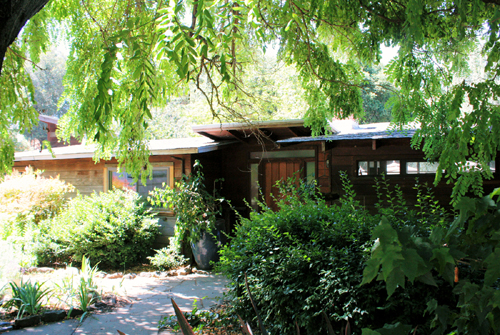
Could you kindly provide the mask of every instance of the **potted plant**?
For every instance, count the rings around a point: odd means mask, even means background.
[[[174,244],[179,252],[183,243],[188,243],[191,247],[194,259],[200,269],[211,269],[210,261],[216,262],[219,258],[218,251],[222,242],[222,237],[221,232],[224,226],[224,220],[219,218],[222,213],[222,205],[225,199],[220,196],[215,186],[212,194],[206,190],[205,179],[200,162],[196,160],[193,166],[193,171],[189,177],[184,176],[181,181],[175,183],[175,188],[166,187],[162,189],[155,189],[150,194],[149,201],[155,206],[166,208],[175,212],[177,219],[174,238],[169,241]],[[223,181],[219,179],[213,183]]]

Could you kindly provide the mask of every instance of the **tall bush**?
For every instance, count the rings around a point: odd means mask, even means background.
[[[128,191],[115,190],[104,193],[95,193],[89,196],[78,196],[71,200],[65,210],[51,220],[47,220],[42,223],[40,235],[49,241],[44,249],[39,250],[39,256],[45,260],[55,257],[70,259],[79,262],[84,255],[94,264],[100,263],[100,266],[121,267],[145,260],[152,252],[152,247],[154,240],[158,233],[158,226],[157,221],[136,192]]]
[[[27,167],[24,173],[14,170],[12,174],[6,175],[0,185],[0,213],[2,213],[2,218],[0,221],[2,238],[5,238],[12,235],[17,236],[23,236],[26,229],[29,229],[30,224],[36,224],[45,219],[50,218],[57,214],[67,201],[67,193],[74,191],[74,187],[70,184],[64,182],[56,178],[44,178],[42,175],[43,171],[38,170],[34,171],[31,167]]]
[[[433,316],[423,316],[426,307],[426,301],[434,299],[446,303],[453,299],[452,288],[446,281],[436,278],[437,287],[429,288],[423,282],[415,282],[399,288],[391,295],[387,294],[385,284],[378,280],[361,286],[365,264],[375,243],[370,233],[379,226],[381,215],[369,215],[355,200],[355,194],[347,179],[343,176],[345,195],[341,199],[340,205],[329,206],[306,187],[292,188],[293,182],[281,187],[282,193],[277,199],[279,210],[275,212],[261,204],[261,211],[251,213],[248,219],[243,218],[232,240],[222,251],[219,269],[230,278],[230,297],[236,312],[249,321],[255,317],[244,287],[244,277],[247,272],[251,291],[264,319],[266,326],[271,333],[281,334],[296,333],[295,323],[307,334],[327,333],[322,315],[323,311],[335,323],[338,330],[349,318],[353,333],[360,334],[362,328],[381,329],[387,321],[421,325],[416,334],[429,334]],[[393,203],[382,205],[385,215],[392,217],[398,226],[422,222],[421,227],[415,231],[426,231],[434,220],[428,219],[428,206],[422,200],[421,206],[413,210],[407,208],[405,203],[399,200],[398,191],[390,191],[382,180],[378,191],[390,193],[380,198]],[[436,218],[440,209],[435,209]]]
[[[219,269],[231,279],[230,290],[234,307],[245,320],[253,320],[255,316],[244,288],[244,277],[247,272],[251,292],[259,305],[266,326],[270,332],[280,334],[295,333],[295,321],[307,333],[327,333],[321,314],[324,310],[332,320],[339,321],[347,316],[351,318],[364,318],[364,309],[355,302],[341,306],[335,302],[339,292],[324,291],[325,287],[331,289],[335,284],[324,282],[329,277],[335,278],[341,273],[343,283],[353,285],[351,276],[356,277],[354,281],[359,284],[361,275],[349,270],[349,263],[357,269],[361,266],[365,248],[369,247],[370,229],[375,223],[367,214],[355,206],[354,200],[346,201],[344,208],[330,207],[321,199],[314,195],[314,191],[302,184],[299,188],[293,187],[293,181],[285,185],[279,185],[283,194],[277,198],[279,211],[275,212],[261,204],[263,210],[251,213],[249,219],[243,218],[236,231],[236,235],[222,251]]]
[[[395,226],[391,217],[384,218],[381,223],[373,232],[373,238],[378,240],[365,269],[363,283],[371,283],[375,278],[384,279],[389,296],[400,290],[419,281],[425,283],[422,292],[450,287],[447,300],[425,295],[421,296],[422,303],[426,305],[426,310],[414,311],[420,315],[425,313],[433,320],[428,333],[433,335],[456,334],[498,334],[500,330],[500,201],[500,188],[488,196],[476,199],[464,197],[456,205],[459,214],[450,225],[437,225],[432,227],[429,234],[416,233],[413,226]],[[362,334],[371,335],[385,335],[384,329],[371,330],[365,329]],[[414,323],[403,325],[409,329],[418,325]],[[387,322],[393,324],[397,321],[391,319]]]

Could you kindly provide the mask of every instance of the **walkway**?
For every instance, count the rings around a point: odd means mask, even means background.
[[[31,328],[10,331],[5,333],[15,335],[27,334],[70,335],[76,334],[83,335],[117,335],[119,330],[128,335],[138,335],[175,334],[168,331],[158,332],[157,326],[160,319],[166,315],[174,314],[170,298],[174,299],[182,311],[191,310],[195,299],[200,302],[198,305],[200,309],[207,309],[218,301],[225,290],[227,279],[219,275],[212,275],[192,274],[187,276],[171,277],[164,279],[151,279],[146,286],[139,281],[130,281],[126,286],[131,285],[127,298],[133,302],[125,307],[118,308],[108,313],[92,315],[86,318],[82,324],[73,319]]]

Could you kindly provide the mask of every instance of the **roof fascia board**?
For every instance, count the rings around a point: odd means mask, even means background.
[[[191,127],[194,132],[213,131],[234,130],[248,130],[254,128],[269,128],[290,127],[303,126],[305,120],[285,120],[269,121],[265,121],[245,123],[226,123],[206,125],[197,125]]]
[[[192,154],[205,153],[220,150],[224,147],[231,144],[238,143],[237,141],[227,141],[223,143],[216,143],[208,145],[198,147],[190,148],[183,148],[160,150],[152,150],[151,153],[152,156],[166,155],[173,155]],[[48,153],[44,153],[37,155],[21,155],[15,158],[15,161],[26,161],[49,160],[76,159],[83,158],[92,158],[95,154],[92,152],[85,152],[83,153],[63,153],[57,154],[53,157]]]

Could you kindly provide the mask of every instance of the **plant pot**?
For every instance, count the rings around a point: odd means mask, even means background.
[[[218,219],[215,224],[216,229],[213,233],[218,238],[216,239],[210,234],[206,232],[202,232],[201,237],[199,241],[191,244],[194,259],[197,265],[197,268],[203,270],[211,270],[212,268],[211,262],[219,262],[219,253],[220,248],[225,241],[225,235],[223,234],[225,221],[224,219]]]

